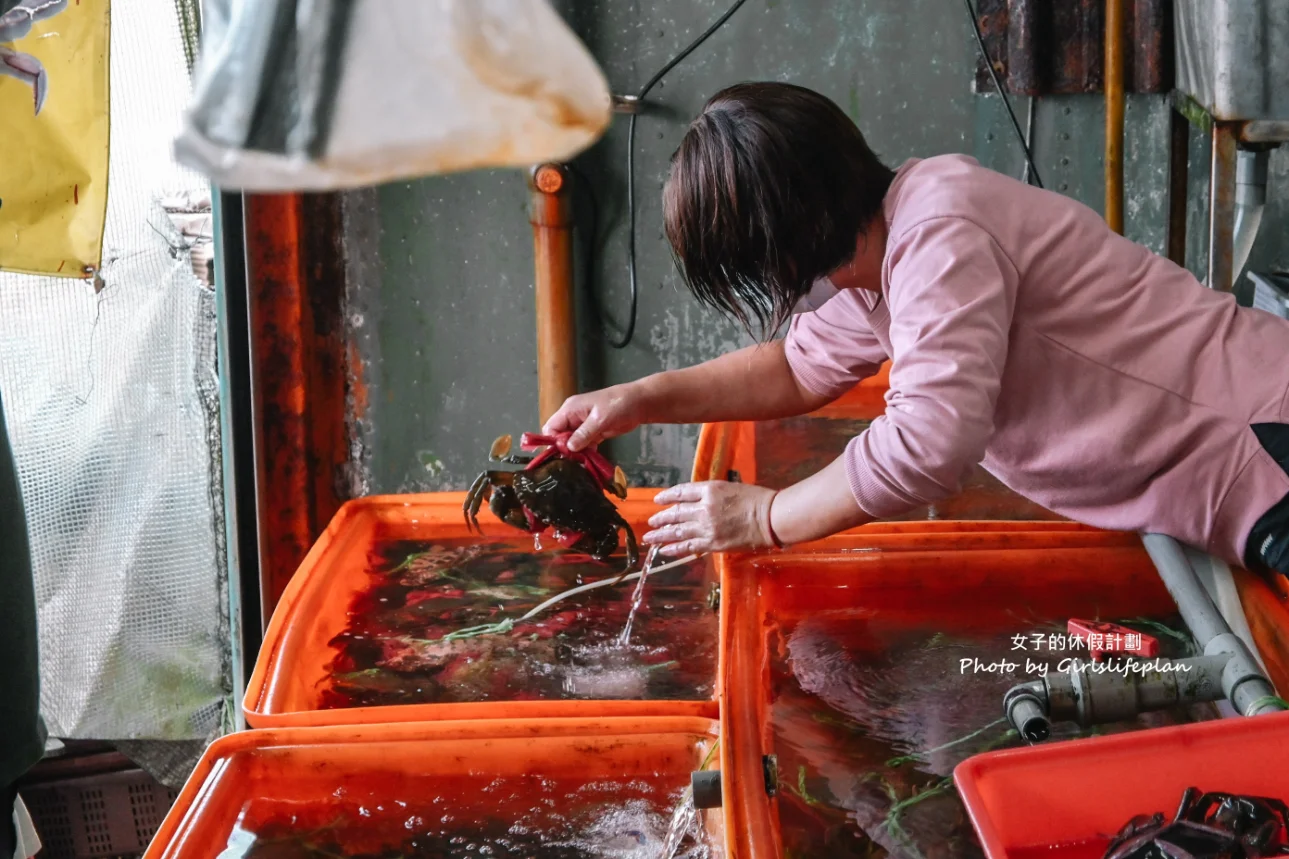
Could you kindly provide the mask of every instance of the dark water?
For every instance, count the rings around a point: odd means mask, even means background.
[[[443,641],[443,636],[471,627],[519,617],[551,597],[577,585],[619,574],[621,561],[601,565],[585,556],[533,551],[531,541],[487,544],[397,542],[382,547],[372,560],[369,588],[350,605],[348,629],[331,641],[338,652],[330,667],[332,681],[322,695],[322,709],[428,703],[569,699],[705,700],[714,692],[719,618],[708,606],[709,576],[706,560],[651,576],[628,646],[617,643],[629,613],[633,581],[570,597],[504,634]]]
[[[758,484],[775,489],[786,488],[816,473],[842,454],[850,440],[862,433],[871,424],[871,420],[812,417],[799,417],[758,424],[755,435],[755,452]],[[1013,493],[980,466],[974,466],[958,494],[941,502],[909,512],[888,521],[928,520],[1015,520],[1060,521],[1061,517]]]
[[[299,803],[260,797],[247,803],[220,859],[438,859],[442,857],[541,857],[545,859],[656,859],[666,836],[673,808],[682,790],[659,779],[591,782],[531,775],[508,777],[457,777],[435,780],[431,791],[408,791],[409,800],[391,800],[390,792],[339,787],[331,796]],[[691,836],[676,855],[688,859],[704,859],[712,855],[710,847]]]
[[[1062,646],[1054,651],[1045,637],[1038,650],[1032,637],[1024,650],[1015,650],[1014,634],[1046,634],[1065,630],[1037,625],[997,635],[951,634],[897,625],[871,613],[853,611],[816,615],[797,624],[787,635],[776,635],[772,724],[780,769],[780,815],[786,857],[881,856],[939,859],[983,856],[967,814],[951,782],[952,768],[976,753],[1020,744],[1002,719],[1002,695],[1014,684],[1036,678],[1038,672],[1027,670],[1026,659],[1050,663],[1049,671],[1063,658],[1088,654]],[[1111,733],[1217,717],[1214,707],[1203,705],[1178,712],[1145,715],[1134,723],[1100,727],[1089,733]],[[1131,622],[1120,621],[1160,637],[1164,658],[1189,655],[1189,642],[1183,635],[1173,639]],[[1053,725],[1054,739],[1082,736],[1073,725]],[[964,669],[962,659],[979,659],[986,670]],[[1185,629],[1178,621],[1168,621],[1172,629]]]

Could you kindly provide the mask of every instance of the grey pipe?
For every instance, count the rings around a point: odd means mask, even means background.
[[[1190,704],[1218,701],[1225,697],[1224,684],[1226,670],[1233,657],[1226,652],[1189,659],[1170,660],[1126,661],[1115,664],[1086,662],[1074,658],[1064,670],[1045,674],[1038,680],[1020,684],[1007,692],[1004,698],[1006,716],[1012,727],[1029,743],[1041,742],[1049,737],[1051,722],[1071,722],[1086,727],[1129,720],[1142,713],[1169,709]]]
[[[721,807],[723,802],[722,789],[722,776],[720,770],[703,770],[691,772],[691,788],[693,805],[698,809],[708,809]]]
[[[1240,150],[1237,154],[1236,177],[1235,218],[1233,238],[1233,259],[1232,278],[1238,279],[1246,264],[1258,232],[1267,201],[1267,190],[1270,149],[1256,150]]]
[[[1170,537],[1157,534],[1143,535],[1143,542],[1192,635],[1205,656],[1228,656],[1222,675],[1223,694],[1242,715],[1250,716],[1279,711],[1285,708],[1276,699],[1274,689],[1243,642],[1233,634],[1205,591],[1179,544]]]

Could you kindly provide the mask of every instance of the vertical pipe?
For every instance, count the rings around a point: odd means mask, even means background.
[[[261,614],[265,627],[284,590],[313,543],[340,506],[337,475],[347,463],[345,349],[341,309],[345,284],[338,242],[338,201],[333,195],[255,194],[244,197],[248,310],[251,332],[250,358],[261,588]]]
[[[1105,215],[1108,225],[1118,233],[1123,234],[1123,184],[1124,110],[1125,106],[1124,83],[1125,78],[1124,59],[1124,0],[1106,0],[1105,35],[1105,91],[1106,113],[1105,170],[1106,192]]]
[[[1231,291],[1234,279],[1234,238],[1236,206],[1237,138],[1238,129],[1236,124],[1214,121],[1212,131],[1210,194],[1209,256],[1207,284],[1212,290]]]
[[[1249,649],[1232,631],[1208,595],[1180,545],[1172,538],[1158,534],[1144,534],[1143,543],[1197,645],[1205,656],[1230,655],[1222,674],[1223,693],[1243,716],[1251,716],[1284,710],[1285,706],[1275,695],[1275,690],[1261,670]]]
[[[573,226],[571,189],[566,168],[556,164],[544,164],[533,169],[529,174],[530,214],[535,246],[535,283],[539,401],[540,423],[544,422],[558,410],[563,401],[577,392],[575,316],[573,300]]]
[[[1236,212],[1233,229],[1233,247],[1232,278],[1238,279],[1247,262],[1254,242],[1258,234],[1267,199],[1267,187],[1270,150],[1239,150],[1237,154],[1235,208]]]
[[[279,598],[313,540],[308,506],[311,490],[306,456],[309,420],[305,381],[304,311],[308,304],[304,297],[301,250],[302,198],[294,194],[246,195],[245,200],[246,245],[250,327],[257,512],[260,522],[259,534],[261,623],[266,628]]]
[[[1186,267],[1186,242],[1190,123],[1183,113],[1173,108],[1170,112],[1170,147],[1168,171],[1168,196],[1167,257],[1179,266]]]

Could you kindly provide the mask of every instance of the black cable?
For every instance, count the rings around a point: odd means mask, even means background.
[[[627,324],[621,340],[608,339],[611,347],[618,349],[625,348],[633,339],[636,324],[639,292],[636,259],[636,222],[634,156],[636,123],[638,114],[632,113],[629,122],[627,148],[628,208],[629,212],[628,261],[630,289],[630,300]],[[647,95],[661,80],[665,75],[686,58],[724,25],[727,21],[748,0],[737,0],[721,16],[687,47],[674,57],[649,79],[636,96],[636,110],[641,109]]]
[[[985,45],[971,0],[963,0],[966,7],[977,45],[987,70],[996,89],[1002,99],[1028,164],[1036,185],[1040,188],[1044,187],[1037,168],[1034,163],[1031,151],[1024,134],[1014,112],[1009,98],[1002,86]]]

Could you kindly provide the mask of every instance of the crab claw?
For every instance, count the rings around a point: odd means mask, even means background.
[[[621,499],[625,500],[627,496],[628,481],[625,473],[620,466],[614,466],[613,479],[610,488],[614,495]]]
[[[512,438],[509,434],[501,436],[494,441],[490,449],[489,454],[490,459],[495,460],[499,460],[507,456],[511,452],[513,444]]]
[[[33,87],[35,114],[39,115],[47,95],[48,83],[48,75],[42,64],[34,57],[0,46],[0,74],[16,78]]]

